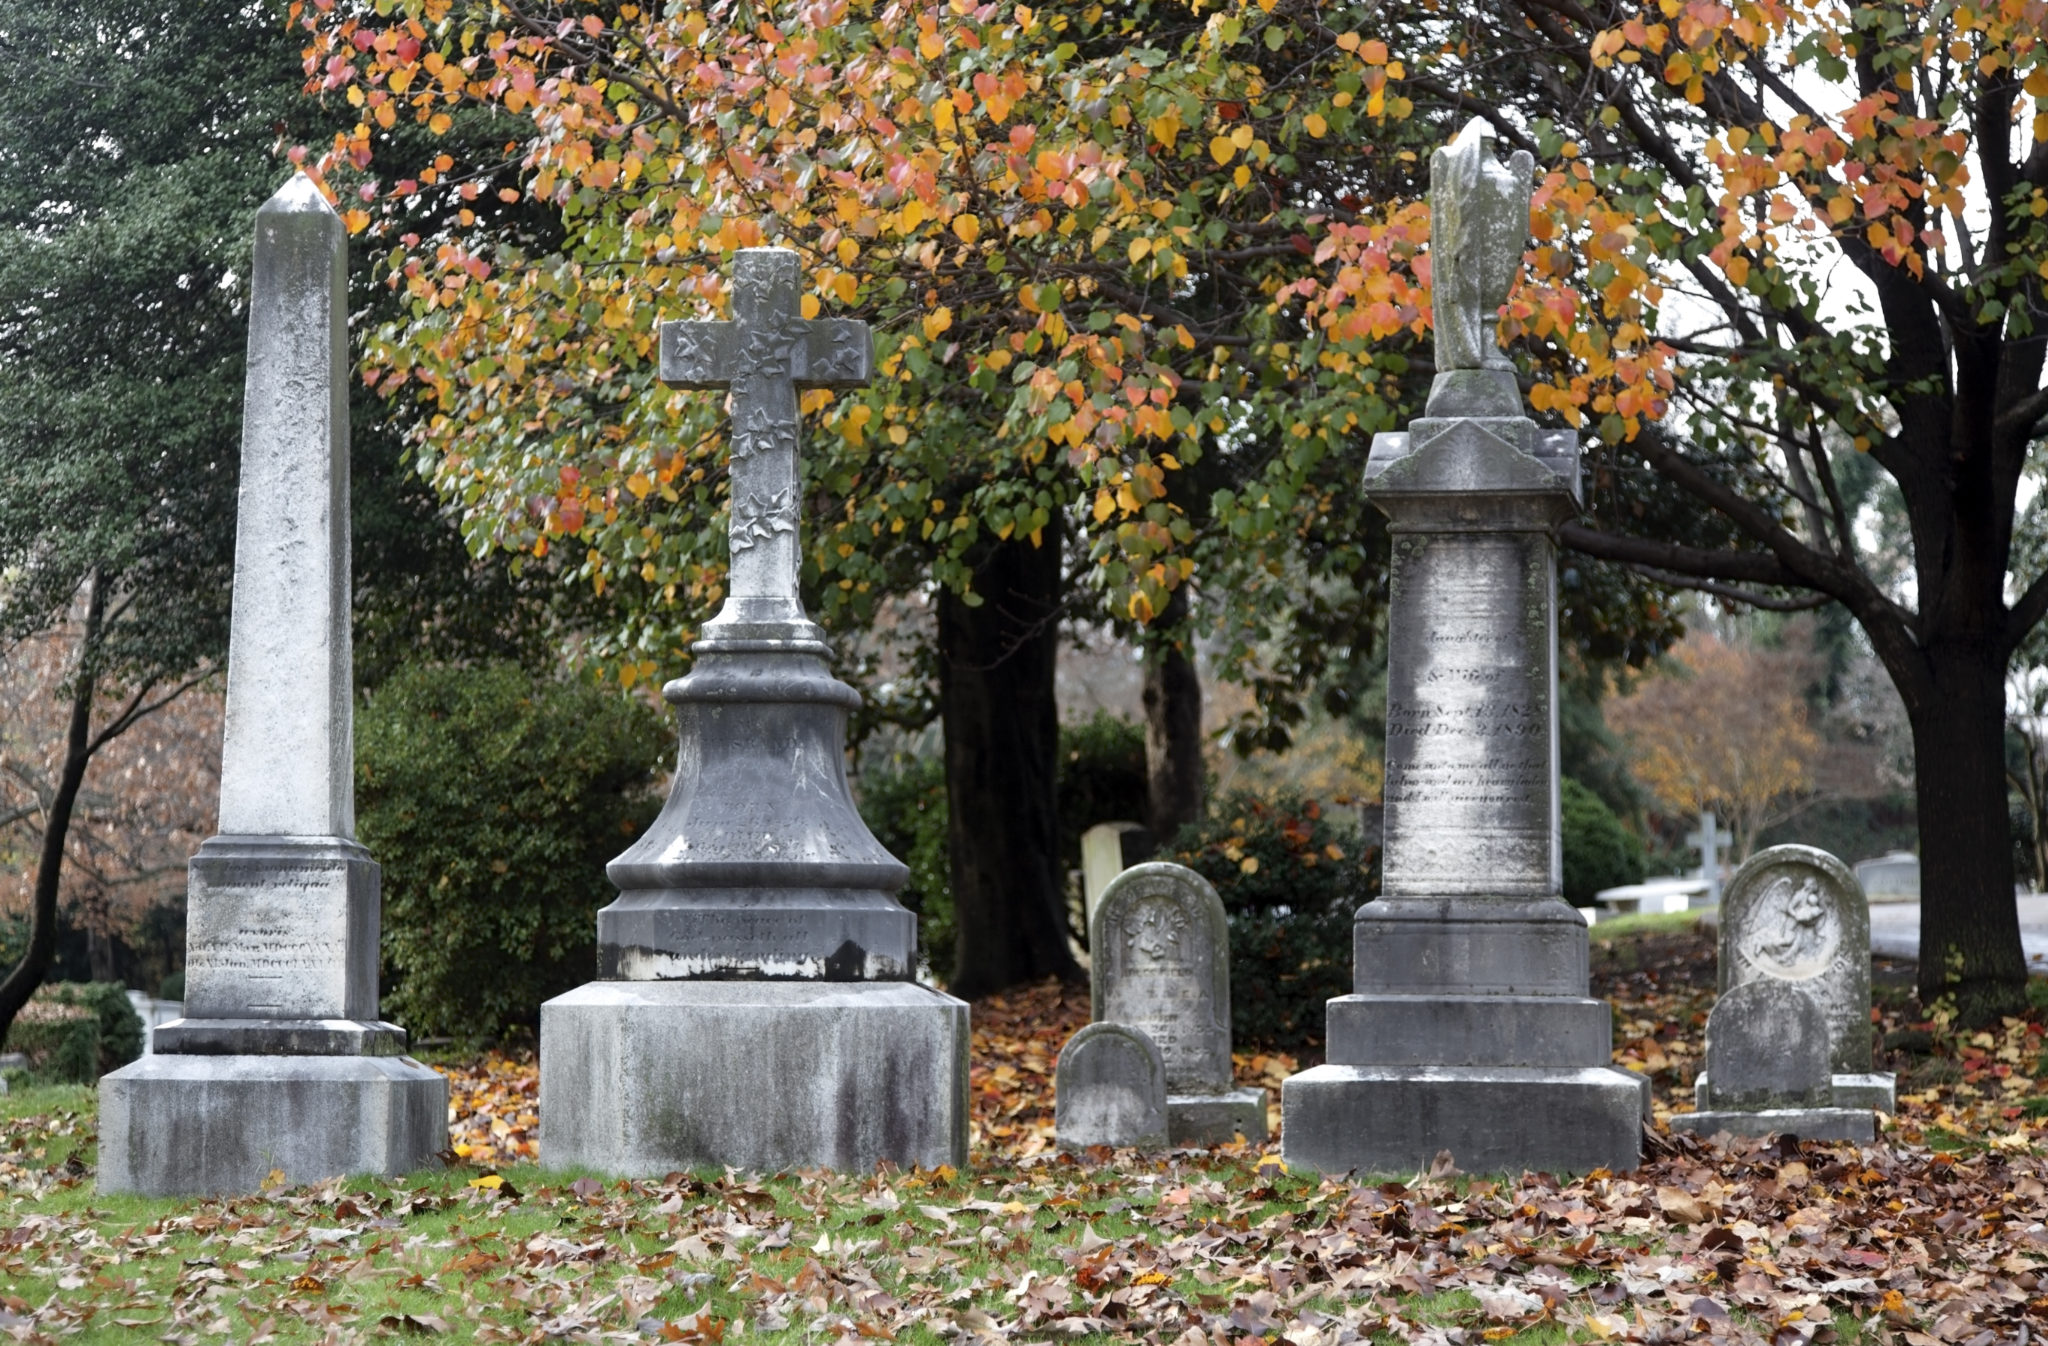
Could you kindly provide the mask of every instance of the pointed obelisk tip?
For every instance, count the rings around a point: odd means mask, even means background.
[[[259,214],[298,213],[314,213],[338,218],[333,208],[310,175],[300,169],[274,195],[259,208]]]

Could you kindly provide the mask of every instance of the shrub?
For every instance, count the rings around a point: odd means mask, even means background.
[[[864,770],[859,777],[858,802],[862,817],[883,847],[910,867],[910,877],[896,897],[918,916],[919,946],[934,975],[942,981],[949,979],[954,960],[956,931],[950,883],[948,840],[948,810],[942,757],[935,753],[918,757],[904,757]]]
[[[1575,906],[1590,907],[1598,890],[1643,881],[1646,871],[1646,858],[1641,841],[1628,830],[1600,798],[1573,778],[1562,777],[1560,803],[1564,897]]]
[[[1353,918],[1357,907],[1378,893],[1378,848],[1364,849],[1353,831],[1336,827],[1315,802],[1291,794],[1269,801],[1239,792],[1212,803],[1210,816],[1181,830],[1171,849],[1175,859],[1209,878],[1223,900],[1230,926],[1233,1036],[1237,1046],[1296,1050],[1321,1044],[1327,999],[1351,991]]]
[[[40,988],[16,1018],[7,1040],[8,1050],[21,1052],[26,1058],[26,1077],[35,1084],[92,1084],[103,1074],[139,1058],[143,1043],[143,1023],[119,983],[52,983]]]
[[[383,868],[383,952],[386,1012],[418,1033],[473,1041],[537,1023],[540,1003],[595,975],[595,911],[615,896],[603,867],[648,826],[660,805],[652,786],[674,740],[654,710],[616,691],[582,683],[537,681],[516,666],[411,665],[396,672],[373,693],[356,720],[358,833]]]
[[[1079,868],[1081,834],[1099,823],[1114,821],[1145,822],[1148,802],[1145,733],[1143,726],[1100,709],[1092,718],[1060,726],[1057,786],[1062,869]]]

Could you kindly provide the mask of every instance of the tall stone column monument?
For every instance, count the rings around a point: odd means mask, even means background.
[[[801,318],[797,254],[767,247],[737,254],[730,321],[663,323],[659,377],[672,387],[730,390],[730,593],[694,646],[694,670],[663,691],[680,715],[680,753],[670,796],[654,825],[606,870],[621,896],[598,914],[599,980],[550,1001],[541,1009],[541,1161],[623,1175],[656,1175],[691,1166],[868,1168],[884,1158],[903,1165],[966,1162],[968,1011],[964,1003],[916,984],[916,920],[893,898],[909,871],[874,839],[852,803],[845,771],[844,733],[858,694],[829,673],[830,648],[799,599],[801,477],[797,463],[800,389],[863,386],[871,376],[872,342],[865,323]]]
[[[407,1056],[405,1031],[378,1019],[379,867],[354,837],[350,583],[346,229],[312,181],[299,174],[257,211],[218,832],[189,862],[185,1017],[155,1029],[153,1054],[101,1079],[100,1188],[160,1195],[254,1193],[274,1170],[294,1184],[361,1172],[394,1175],[434,1163],[447,1142],[446,1080]]]
[[[1365,491],[1389,519],[1393,542],[1382,896],[1360,908],[1355,921],[1354,993],[1328,1002],[1327,1062],[1283,1084],[1284,1154],[1289,1163],[1319,1171],[1413,1172],[1447,1149],[1464,1170],[1632,1168],[1639,1161],[1643,1081],[1610,1065],[1610,1008],[1589,996],[1587,928],[1561,897],[1553,528],[1579,507],[1579,445],[1572,431],[1542,431],[1525,415],[1512,365],[1494,337],[1494,321],[1519,266],[1527,229],[1533,162],[1525,152],[1499,164],[1489,128],[1477,119],[1431,160],[1431,191],[1436,373],[1424,415],[1405,432],[1377,435],[1366,468]]]

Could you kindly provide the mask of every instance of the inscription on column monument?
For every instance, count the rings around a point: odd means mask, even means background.
[[[1402,634],[1390,650],[1385,793],[1387,842],[1384,891],[1391,896],[1544,894],[1554,889],[1555,843],[1548,572],[1526,536],[1484,533],[1396,537],[1391,629]]]

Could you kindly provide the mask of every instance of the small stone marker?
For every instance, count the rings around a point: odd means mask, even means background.
[[[1814,1000],[1824,1014],[1835,1105],[1869,1107],[1889,1112],[1896,1108],[1893,1076],[1871,1071],[1869,911],[1853,875],[1836,857],[1812,847],[1785,844],[1753,855],[1728,883],[1719,918],[1719,982],[1722,995],[1752,981],[1771,980],[1795,984]],[[1712,1067],[1696,1086],[1696,1099],[1705,1107]]]
[[[392,1176],[433,1164],[446,1145],[447,1083],[438,1073],[404,1056],[406,1033],[377,1017],[381,870],[354,836],[350,598],[346,228],[309,177],[296,175],[256,213],[218,833],[191,858],[184,1016],[154,1029],[151,1054],[101,1080],[100,1188],[107,1192],[240,1194],[257,1192],[274,1169],[294,1184],[368,1171]]]
[[[1166,1069],[1159,1046],[1141,1029],[1128,1024],[1097,1022],[1082,1026],[1062,1048],[1056,1064],[1055,1132],[1059,1149],[1076,1152],[1099,1144],[1119,1148],[1164,1148],[1168,1142]]]
[[[800,601],[800,390],[864,386],[872,371],[871,335],[857,320],[802,318],[799,258],[787,249],[752,248],[734,258],[731,320],[662,323],[660,380],[671,387],[730,390],[730,594],[692,647],[693,671],[663,689],[678,712],[680,765],[661,815],[606,871],[621,896],[597,915],[599,979],[547,1002],[540,1017],[541,1154],[545,1163],[640,1177],[695,1167],[872,1169],[879,1161],[930,1167],[967,1163],[969,1021],[965,1003],[916,984],[916,919],[893,896],[909,876],[862,822],[848,788],[844,752],[847,717],[861,697],[829,671],[832,649]]]
[[[1825,1011],[1804,988],[1792,982],[1765,978],[1738,985],[1719,998],[1710,1015],[1707,1030],[1707,1078],[1712,1081],[1704,1108],[1671,1118],[1672,1128],[1702,1134],[1760,1135],[1787,1132],[1808,1139],[1873,1140],[1876,1120],[1870,1108],[1835,1106]]]
[[[1157,1046],[1165,1062],[1169,1131],[1176,1146],[1228,1141],[1240,1133],[1255,1143],[1267,1137],[1265,1090],[1233,1086],[1228,919],[1216,890],[1195,871],[1170,862],[1148,862],[1125,870],[1112,881],[1098,903],[1091,927],[1091,1009],[1096,1022],[1129,1025],[1143,1030]]]

